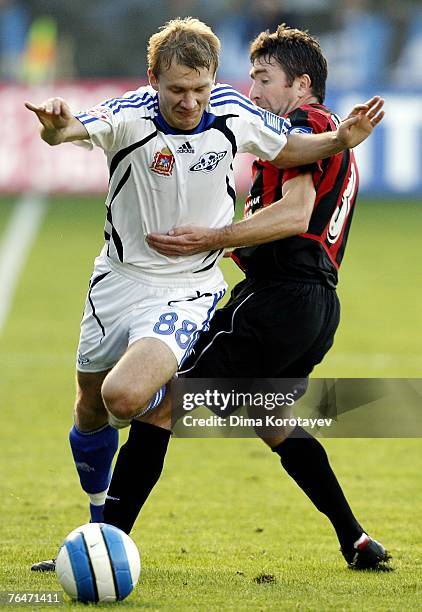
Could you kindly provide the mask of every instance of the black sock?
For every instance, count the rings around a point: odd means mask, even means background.
[[[134,420],[131,424],[128,440],[120,449],[113,473],[104,509],[104,522],[115,526],[129,534],[141,509],[161,474],[171,432],[163,428],[150,424]]]
[[[330,466],[326,452],[318,440],[313,437],[302,428],[297,426],[290,436],[272,450],[280,456],[283,467],[310,499],[319,511],[326,515],[333,525],[343,551],[347,551],[353,548],[353,544],[361,536],[364,531],[356,519]]]

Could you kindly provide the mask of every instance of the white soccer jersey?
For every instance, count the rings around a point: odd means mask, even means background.
[[[76,116],[86,128],[93,143],[103,149],[106,155],[110,173],[109,190],[106,201],[107,213],[105,228],[105,251],[111,260],[129,265],[143,273],[191,278],[215,267],[222,254],[222,250],[188,256],[168,257],[160,254],[150,248],[145,239],[146,234],[153,232],[166,233],[173,227],[192,224],[210,227],[223,227],[232,221],[236,196],[233,172],[233,159],[236,153],[249,152],[267,160],[274,159],[285,144],[289,121],[258,108],[247,98],[228,85],[216,85],[212,91],[209,104],[198,127],[189,133],[169,127],[160,112],[157,92],[150,85],[125,94],[120,98],[108,100],[89,110]]]

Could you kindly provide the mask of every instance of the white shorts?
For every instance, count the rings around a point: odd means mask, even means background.
[[[91,278],[82,321],[77,357],[77,369],[82,372],[98,372],[111,369],[122,356],[130,345],[141,338],[152,337],[160,340],[166,344],[174,354],[179,366],[189,354],[200,332],[208,329],[210,320],[214,313],[219,300],[224,296],[227,286],[218,268],[205,280],[196,282],[191,279],[179,282],[175,279],[170,279],[176,286],[169,286],[165,279],[137,274],[126,270],[123,265],[118,266],[107,258],[101,256],[96,259],[93,274]]]

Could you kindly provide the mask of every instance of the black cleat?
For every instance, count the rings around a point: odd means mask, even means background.
[[[342,550],[343,555],[347,562],[350,568],[359,570],[368,569],[374,569],[384,571],[391,571],[392,567],[384,565],[392,558],[381,544],[367,535],[368,534],[363,534],[361,538],[355,544],[353,549],[350,553],[346,553]]]
[[[56,559],[48,559],[50,560],[41,561],[32,565],[31,567],[31,571],[40,572],[54,572],[56,567]]]

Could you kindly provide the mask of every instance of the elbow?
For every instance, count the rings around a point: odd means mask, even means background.
[[[296,216],[293,223],[294,231],[294,235],[306,233],[307,232],[309,228],[310,216],[307,214],[303,213]]]
[[[291,156],[283,150],[271,163],[279,169],[285,169],[293,167],[300,165],[300,160]]]
[[[307,232],[309,227],[309,220],[301,219],[302,220],[298,220],[296,227],[296,234],[303,234]]]
[[[315,191],[310,195],[304,193],[302,197],[303,205],[296,211],[295,220],[297,234],[303,234],[308,232],[309,228],[310,220],[314,209],[315,201]]]

